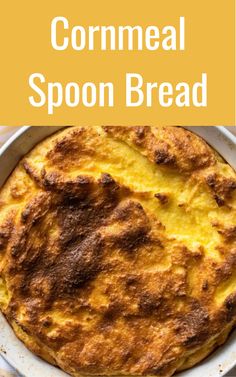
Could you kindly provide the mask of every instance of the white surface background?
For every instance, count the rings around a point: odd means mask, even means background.
[[[0,377],[19,377],[19,375],[10,367],[8,363],[5,362],[1,356],[0,357]],[[20,127],[3,126],[0,126],[0,148],[4,142]],[[227,127],[228,129],[236,135],[236,126],[230,126],[232,127]],[[231,372],[229,376],[232,377],[236,377],[236,367],[235,370]]]

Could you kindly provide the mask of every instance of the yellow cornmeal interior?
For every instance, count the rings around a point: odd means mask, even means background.
[[[157,167],[132,146],[124,142],[115,140],[100,130],[102,143],[97,146],[95,158],[83,157],[81,166],[73,167],[64,174],[69,178],[74,178],[81,174],[99,178],[102,172],[108,173],[119,183],[132,189],[131,197],[138,195],[138,199],[146,211],[155,215],[165,227],[166,235],[180,241],[190,249],[196,250],[203,245],[205,254],[218,261],[222,258],[216,246],[220,244],[220,235],[212,225],[212,221],[219,219],[224,223],[236,224],[236,218],[235,211],[231,211],[227,208],[217,206],[209,191],[194,178],[188,179],[183,175],[167,169],[163,170]],[[2,190],[0,198],[2,202],[6,201],[7,205],[1,204],[0,209],[0,215],[3,219],[9,211],[15,210],[20,214],[30,196],[36,193],[39,189],[25,173],[21,166],[11,177],[22,190],[26,189],[23,196],[12,198],[7,188]],[[231,278],[219,285],[215,297],[216,305],[221,305],[225,299],[230,293],[235,291],[236,279],[236,273]],[[189,354],[183,362],[180,369],[184,369],[194,364],[212,349],[215,339],[211,339],[194,355]],[[49,150],[50,141],[41,148],[39,155],[37,147],[30,155],[30,162],[36,169],[40,171],[46,160],[44,154]],[[4,280],[0,277],[0,306],[4,308],[8,305],[10,296]],[[67,318],[55,310],[52,315],[55,324],[77,319]],[[232,175],[232,169],[219,158],[218,169],[228,176]],[[167,193],[170,199],[168,203],[163,205],[153,196],[157,193]],[[78,322],[83,322],[87,327],[92,320],[86,312],[82,312]],[[99,285],[94,293],[96,293],[96,300],[107,300],[99,291]],[[230,329],[223,329],[222,342],[223,342]],[[15,323],[14,328],[17,334],[23,331]],[[168,263],[164,266],[158,266],[155,268],[168,268]],[[28,338],[30,343],[30,336],[24,333],[24,338]],[[54,325],[47,330],[53,333]],[[52,233],[58,230],[52,228]],[[2,259],[0,253],[0,268]],[[50,167],[46,170],[50,172]]]

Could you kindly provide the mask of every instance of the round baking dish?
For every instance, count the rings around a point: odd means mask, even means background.
[[[16,337],[2,314],[0,314],[0,354],[18,371],[20,375],[27,377],[64,377],[68,376],[67,374],[40,359],[30,352]],[[26,126],[19,129],[4,145],[0,150],[0,187],[1,187],[20,159],[24,155],[38,143],[46,137],[63,128],[58,126],[45,127],[30,127]],[[198,365],[188,370],[178,374],[179,377],[197,377],[202,376],[207,377],[234,376],[229,373],[236,364],[236,329],[231,335],[226,343]],[[236,170],[236,137],[231,134],[226,128],[220,126],[204,127],[185,127],[203,138],[222,155],[231,166]]]

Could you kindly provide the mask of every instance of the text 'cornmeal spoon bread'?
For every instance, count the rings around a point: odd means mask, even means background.
[[[201,360],[226,339],[236,320],[236,174],[224,160],[198,136],[178,127],[70,127],[45,140],[32,150],[19,164],[0,192],[0,301],[1,309],[17,335],[33,352],[74,376],[87,375],[143,375],[170,376],[176,371],[190,367]]]

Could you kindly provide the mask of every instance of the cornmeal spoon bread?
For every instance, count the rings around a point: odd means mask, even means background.
[[[178,127],[69,127],[40,143],[20,162],[0,192],[0,308],[17,335],[33,352],[74,376],[88,375],[171,376],[177,371],[191,367],[204,358],[219,345],[224,343],[236,320],[236,173],[222,158],[197,135]]]

